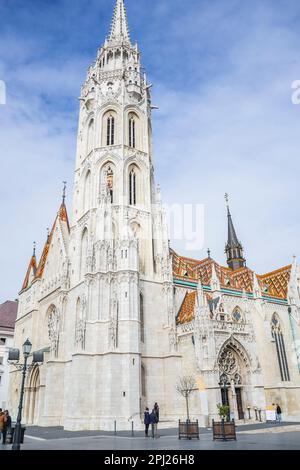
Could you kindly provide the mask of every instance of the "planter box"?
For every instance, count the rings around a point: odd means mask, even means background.
[[[190,440],[194,438],[199,439],[199,428],[198,419],[196,422],[186,421],[180,421],[179,419],[179,439],[183,439],[182,438]]]
[[[214,420],[212,421],[213,427],[213,440],[220,440],[224,441],[231,440],[236,440],[236,426],[234,420],[227,422],[226,423],[223,419],[221,422],[215,422]]]

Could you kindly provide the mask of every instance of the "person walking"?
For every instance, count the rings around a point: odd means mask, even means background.
[[[158,403],[155,403],[154,405],[154,409],[156,416],[156,423],[160,422],[159,421],[159,407]]]
[[[279,423],[281,423],[282,419],[282,410],[280,406],[279,405],[278,403],[276,406],[276,421]]]
[[[151,422],[150,414],[149,410],[150,409],[146,407],[144,414],[145,433],[145,437],[149,437],[148,434],[149,426]]]
[[[6,437],[8,432],[11,433],[11,429],[12,421],[8,410],[5,410],[4,415],[4,425],[2,435],[3,433],[3,444],[6,444]]]
[[[154,438],[156,437],[156,425],[157,427],[156,421],[157,417],[156,416],[155,410],[153,409],[150,415],[151,432],[151,437]]]

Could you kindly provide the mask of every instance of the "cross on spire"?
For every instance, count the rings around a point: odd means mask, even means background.
[[[33,245],[33,257],[37,256],[36,255],[36,243],[34,240]]]
[[[116,3],[113,16],[109,38],[109,41],[120,40],[125,40],[130,42],[130,39],[128,23],[125,5],[123,0],[116,0]]]

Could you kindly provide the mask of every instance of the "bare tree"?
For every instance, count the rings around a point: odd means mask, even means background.
[[[192,392],[196,387],[196,382],[194,377],[189,375],[190,376],[183,376],[179,378],[179,381],[177,385],[176,384],[176,389],[186,400],[187,420],[189,421],[190,420],[189,411],[189,397]]]

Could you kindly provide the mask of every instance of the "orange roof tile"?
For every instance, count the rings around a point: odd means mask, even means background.
[[[68,231],[69,229],[69,223],[67,211],[66,207],[64,202],[62,202],[57,215],[54,222],[50,233],[47,238],[40,260],[36,269],[35,278],[36,279],[38,279],[42,277],[46,263],[48,255],[49,250],[53,236],[54,231],[56,223],[58,219],[62,221],[63,222],[67,223]]]
[[[32,255],[26,274],[21,290],[21,291],[25,290],[28,286],[29,284],[30,274],[32,270],[35,277],[37,268],[36,260],[36,256],[34,255]]]
[[[191,293],[186,293],[185,297],[181,306],[179,313],[177,317],[177,322],[178,324],[182,324],[187,323],[193,320],[195,307],[196,299],[197,292],[189,292]]]

